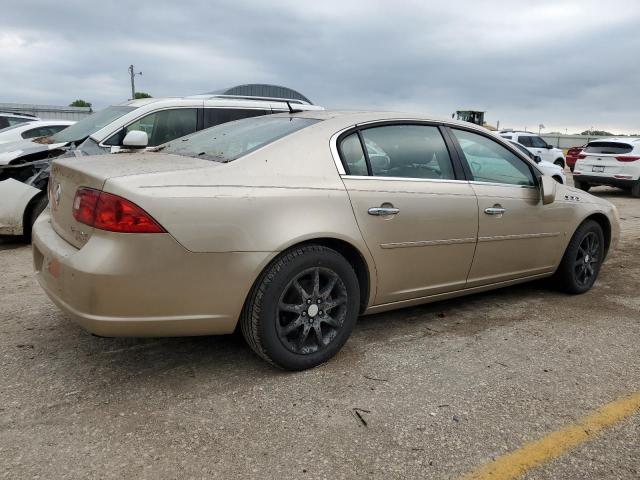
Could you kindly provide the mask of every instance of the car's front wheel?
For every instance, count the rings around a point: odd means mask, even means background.
[[[605,254],[604,235],[601,227],[595,220],[587,220],[579,226],[571,239],[556,273],[556,278],[559,287],[567,293],[578,294],[588,291],[596,281]]]
[[[587,192],[590,190],[591,186],[590,184],[576,180],[575,177],[573,181],[575,189],[576,188]]]
[[[554,161],[554,164],[559,166],[564,169],[565,167],[565,163],[563,159],[561,158],[559,158]]]
[[[243,334],[251,348],[262,358],[279,367],[289,370],[301,370],[314,367],[332,358],[342,347],[352,332],[359,312],[360,290],[357,277],[350,263],[336,251],[320,245],[303,245],[284,252],[269,265],[258,280],[247,301],[240,320]]]

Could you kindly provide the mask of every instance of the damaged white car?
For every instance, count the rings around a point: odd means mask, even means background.
[[[62,156],[73,157],[113,153],[134,148],[152,148],[202,129],[239,119],[289,111],[318,110],[322,108],[300,99],[301,94],[291,91],[298,95],[291,98],[273,98],[217,94],[206,94],[187,97],[138,99],[104,109],[49,137],[0,145],[0,235],[21,235],[30,239],[31,227],[48,202],[46,193],[51,159]]]

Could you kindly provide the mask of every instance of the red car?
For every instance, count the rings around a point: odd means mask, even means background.
[[[575,164],[578,159],[578,157],[582,151],[586,146],[586,144],[581,146],[568,149],[566,156],[566,163],[569,168],[573,172]]]

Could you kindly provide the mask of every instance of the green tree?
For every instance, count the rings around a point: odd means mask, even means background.
[[[91,102],[88,102],[84,100],[80,99],[76,99],[70,104],[68,105],[71,107],[89,107],[89,109],[92,105]]]
[[[133,97],[136,99],[151,98],[153,97],[149,94],[145,92],[135,92],[135,96]]]
[[[600,130],[586,130],[581,133],[581,135],[594,136],[613,136],[615,135],[611,133],[606,131]]]

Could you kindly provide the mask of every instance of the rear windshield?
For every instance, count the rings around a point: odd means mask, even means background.
[[[632,145],[616,142],[597,141],[595,142],[590,142],[584,150],[585,153],[600,154],[623,154],[631,152],[633,149]]]
[[[320,120],[295,117],[279,117],[267,116],[244,119],[216,126],[173,141],[158,148],[168,153],[206,159],[225,163],[236,159],[272,142],[318,122]]]
[[[60,143],[77,142],[84,139],[104,127],[118,118],[136,109],[138,107],[126,106],[111,106],[93,114],[55,134],[51,137],[52,143]]]

